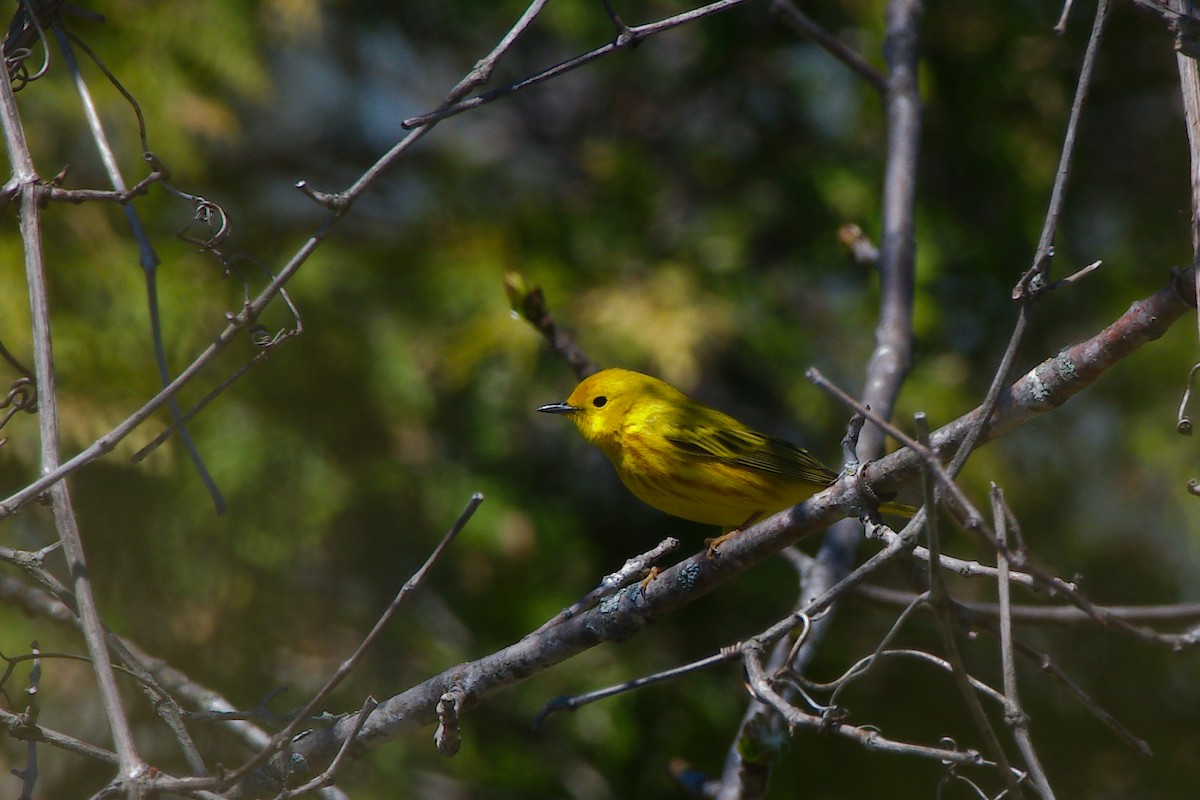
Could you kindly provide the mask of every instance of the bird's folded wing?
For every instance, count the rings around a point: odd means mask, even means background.
[[[807,452],[782,439],[748,430],[744,431],[703,425],[679,426],[666,439],[670,444],[691,455],[715,460],[724,463],[791,477],[818,485],[827,485],[836,478],[836,474]]]

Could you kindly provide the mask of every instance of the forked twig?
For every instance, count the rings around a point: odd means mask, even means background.
[[[502,98],[557,77],[625,48],[632,47],[645,38],[746,3],[749,0],[717,0],[709,4],[651,23],[627,28],[626,32],[609,43],[572,58],[501,88],[467,99],[445,104],[437,110],[405,119],[401,126],[408,130],[419,129]]]

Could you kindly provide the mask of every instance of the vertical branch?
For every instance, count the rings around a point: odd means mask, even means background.
[[[917,86],[918,30],[922,12],[921,0],[892,0],[887,7],[884,52],[889,68],[885,101],[888,143],[883,186],[882,238],[878,266],[881,294],[880,318],[875,331],[876,345],[867,367],[862,402],[884,418],[890,417],[903,380],[911,364],[913,342],[912,311],[915,282],[915,214],[916,180],[921,124],[921,104]],[[834,583],[850,570],[861,536],[861,526],[853,520],[843,520],[829,531],[818,554],[818,563],[837,565],[831,576]],[[883,453],[885,434],[877,425],[867,423],[858,438],[856,453],[859,462],[877,459]],[[818,625],[799,655],[798,667],[808,662],[813,646],[820,638]],[[806,586],[806,595],[816,596],[829,586]]]
[[[1002,490],[993,483],[991,491],[991,501],[993,513],[993,525],[999,545],[997,549],[997,573],[1000,638],[1005,710],[1005,720],[1013,730],[1014,737],[1023,756],[1034,785],[1045,800],[1054,800],[1055,795],[1034,748],[1028,729],[1029,720],[1019,701],[1012,627],[1012,619],[1007,509]]]
[[[925,517],[929,555],[928,570],[930,605],[934,612],[940,639],[957,687],[975,725],[982,737],[988,753],[997,765],[1006,784],[1008,796],[1021,800],[1023,793],[1010,765],[1006,754],[979,700],[955,639],[952,616],[952,603],[940,565],[940,540],[934,504],[934,488],[936,479],[928,462],[923,462],[922,473],[927,513]],[[928,425],[924,412],[916,416],[917,435],[921,444],[928,449],[930,443]]]
[[[1191,236],[1193,251],[1193,266],[1200,266],[1200,65],[1195,58],[1185,54],[1182,49],[1176,49],[1177,67],[1179,73],[1185,126],[1189,147],[1191,198]],[[1182,425],[1195,373],[1200,364],[1191,367],[1179,413],[1180,432],[1184,432]],[[1196,9],[1194,0],[1169,0],[1169,8],[1185,16],[1191,16]],[[1200,494],[1194,477],[1187,484],[1188,491],[1194,494]],[[1200,303],[1200,281],[1198,281],[1196,291],[1197,302]],[[1197,317],[1198,334],[1200,332],[1200,313]]]
[[[1180,51],[1176,54],[1181,86],[1185,126],[1189,144],[1192,205],[1191,234],[1193,250],[1196,257],[1200,259],[1200,65],[1196,60]],[[1189,17],[1194,10],[1195,3],[1190,0],[1170,0],[1170,9]]]
[[[921,125],[921,104],[918,89],[918,31],[922,13],[921,0],[891,0],[887,6],[884,53],[889,69],[884,97],[888,138],[883,193],[881,252],[878,264],[881,292],[880,318],[875,332],[876,346],[867,367],[862,399],[885,418],[890,416],[901,385],[912,361],[912,310],[915,282],[915,215],[916,175]],[[748,763],[742,754],[748,751],[775,753],[784,740],[782,716],[755,700],[750,701],[738,734],[726,757],[718,798],[730,800],[761,796],[770,759]],[[862,535],[859,523],[845,519],[831,528],[824,538],[814,566],[806,576],[801,604],[820,596],[850,572]],[[788,664],[790,643],[785,639],[777,644],[768,662],[771,670],[786,666],[800,672],[810,659],[834,615],[828,614],[815,622],[807,640]],[[856,452],[859,461],[873,460],[882,454],[885,435],[876,425],[867,424],[858,440]],[[744,746],[751,739],[758,748]]]
[[[888,87],[885,97],[888,131],[883,194],[883,226],[879,267],[881,295],[880,319],[876,331],[876,348],[868,365],[862,401],[884,417],[889,418],[902,381],[911,363],[912,345],[912,309],[915,281],[915,212],[916,180],[921,124],[921,106],[917,83],[918,71],[918,28],[922,10],[920,0],[892,0],[887,7],[887,32],[884,43],[884,53],[889,66]],[[859,441],[858,453],[860,460],[877,458],[883,451],[884,433],[876,426],[867,424]]]
[[[22,716],[30,724],[36,724],[40,711],[40,683],[42,671],[38,641],[33,641],[30,651],[34,657],[29,677],[29,685],[25,692],[28,703]],[[12,774],[21,779],[22,789],[18,800],[34,800],[34,792],[39,774],[38,761],[38,742],[32,736],[26,744],[26,761],[24,769],[13,769]]]
[[[21,123],[11,85],[7,79],[0,81],[0,117],[15,182],[20,188],[19,220],[30,300],[34,364],[38,393],[41,448],[41,470],[45,475],[59,468],[59,435],[51,334],[40,221],[41,189]],[[81,623],[120,763],[120,781],[138,778],[144,769],[135,748],[130,726],[118,692],[102,626],[92,590],[76,519],[65,479],[47,486],[56,525],[77,599]],[[130,796],[138,794],[135,787]]]

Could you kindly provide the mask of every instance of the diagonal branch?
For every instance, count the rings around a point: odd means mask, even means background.
[[[768,10],[799,34],[809,38],[866,81],[880,93],[886,92],[888,87],[888,78],[872,65],[857,52],[819,25],[811,18],[799,9],[789,0],[772,0]]]
[[[438,110],[406,119],[401,124],[406,129],[419,129],[456,115],[476,108],[572,71],[620,50],[633,47],[645,38],[732,8],[744,4],[750,0],[718,0],[707,5],[651,23],[626,28],[624,32],[611,42],[508,85],[465,100],[446,104]]]
[[[1048,280],[1050,263],[1053,253],[1053,243],[1064,202],[1072,161],[1074,157],[1076,135],[1086,98],[1090,88],[1104,28],[1110,9],[1109,0],[1099,0],[1092,30],[1082,64],[1049,204],[1032,267],[1024,275],[1013,291],[1013,298],[1019,300],[1034,298],[1049,287]]]
[[[1111,368],[1143,346],[1159,338],[1183,315],[1195,309],[1196,270],[1174,271],[1170,282],[1148,297],[1134,302],[1123,315],[1092,337],[1064,348],[1056,355],[1043,361],[1000,393],[995,407],[987,418],[982,441],[990,441],[1065,403],[1072,397],[1090,386]],[[879,479],[871,485],[886,496],[915,479],[921,467],[917,453],[901,449],[863,468],[868,472],[880,472]],[[932,448],[941,458],[953,453],[967,435],[970,428],[980,422],[983,416],[982,406],[935,431],[931,437]]]

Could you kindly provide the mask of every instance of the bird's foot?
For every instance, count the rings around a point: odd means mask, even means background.
[[[707,547],[706,557],[709,561],[713,561],[717,556],[720,545],[731,538],[741,533],[741,528],[734,528],[719,536],[706,539],[705,543]]]
[[[652,566],[646,573],[640,584],[641,591],[644,591],[649,583],[655,579],[660,573],[660,569],[656,566]]]

